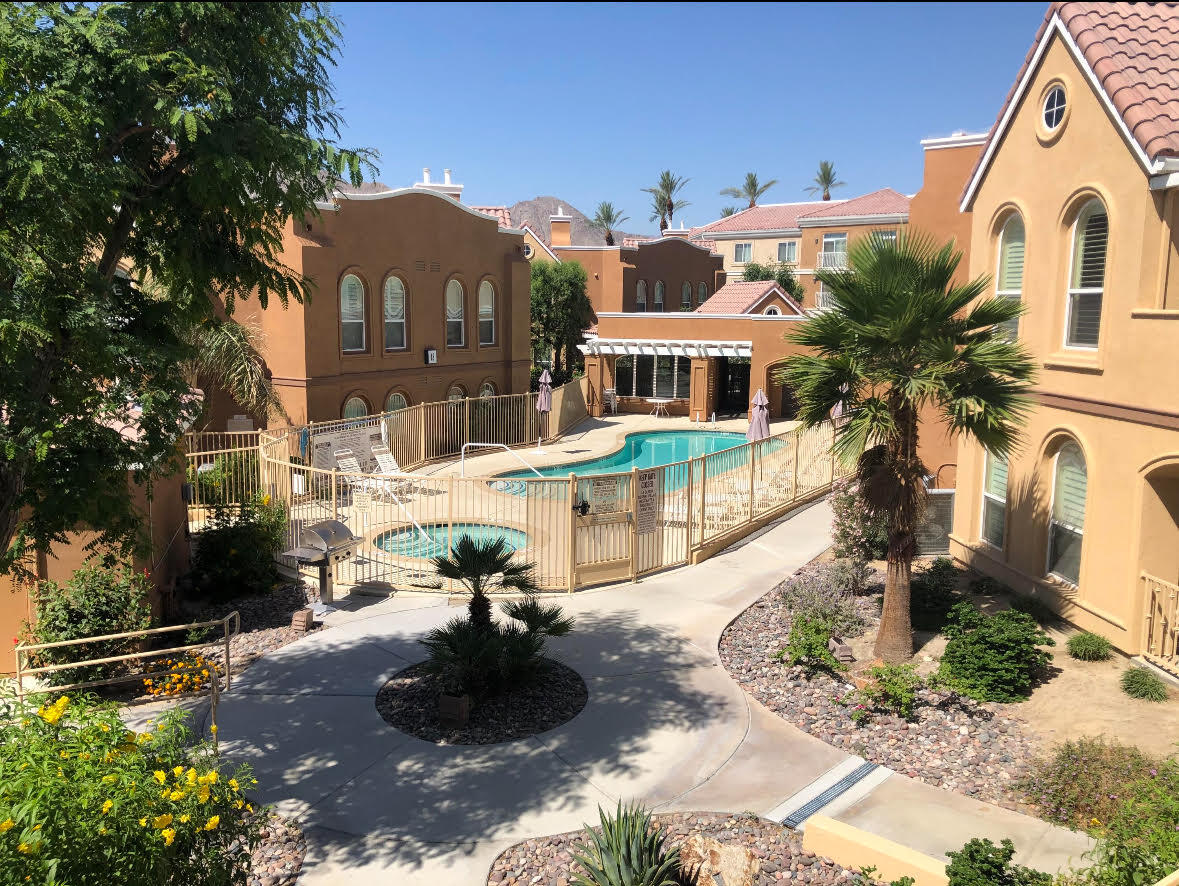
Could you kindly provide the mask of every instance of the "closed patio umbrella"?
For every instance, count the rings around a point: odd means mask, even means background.
[[[541,443],[547,423],[547,418],[551,411],[552,405],[552,377],[546,368],[540,377],[536,408],[540,416],[540,427],[538,431],[538,441],[537,452],[541,451]]]
[[[770,434],[768,422],[768,406],[769,402],[763,390],[759,388],[756,392],[752,401],[753,409],[750,424],[746,436],[748,441],[752,442],[768,438]]]

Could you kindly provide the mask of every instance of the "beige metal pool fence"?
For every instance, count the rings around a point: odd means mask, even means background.
[[[630,579],[702,560],[799,504],[824,494],[843,469],[831,454],[832,424],[785,432],[760,441],[650,469],[579,477],[573,464],[567,477],[538,477],[523,470],[499,477],[427,476],[411,472],[432,461],[458,457],[465,442],[524,446],[560,436],[586,417],[584,382],[573,382],[553,391],[553,411],[546,425],[535,409],[535,393],[427,404],[365,418],[258,432],[256,444],[234,449],[213,438],[214,451],[188,451],[193,488],[189,527],[197,532],[206,525],[212,505],[264,494],[284,503],[288,514],[288,548],[295,548],[303,525],[325,519],[341,519],[363,540],[354,557],[335,565],[334,581],[368,590],[456,590],[433,573],[428,557],[445,552],[464,532],[506,531],[522,560],[534,563],[536,581],[544,591],[572,591],[597,584]],[[348,473],[336,469],[330,450],[351,440],[365,473]],[[402,472],[380,473],[366,462],[367,445],[386,444]]]

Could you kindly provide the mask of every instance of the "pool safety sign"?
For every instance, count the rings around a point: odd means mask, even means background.
[[[637,472],[636,477],[637,486],[636,493],[636,531],[641,534],[645,534],[655,531],[657,527],[658,511],[658,482],[659,470],[643,470]]]
[[[590,492],[591,513],[600,514],[619,512],[620,486],[621,488],[620,478],[613,476],[592,478]]]

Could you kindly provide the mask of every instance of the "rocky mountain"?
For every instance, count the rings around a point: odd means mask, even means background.
[[[590,226],[588,217],[568,202],[552,196],[539,196],[531,200],[518,202],[510,208],[513,224],[520,228],[526,224],[547,240],[549,236],[549,218],[557,212],[558,208],[563,207],[565,213],[572,218],[571,229],[572,246],[600,246],[605,244],[604,236]],[[614,231],[615,245],[621,245],[622,238],[628,236],[647,236]]]

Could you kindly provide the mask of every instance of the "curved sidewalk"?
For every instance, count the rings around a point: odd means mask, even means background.
[[[375,693],[391,675],[423,657],[417,639],[458,612],[434,598],[356,599],[328,618],[330,628],[271,653],[251,667],[223,698],[218,716],[226,754],[253,763],[263,800],[302,819],[310,844],[301,884],[481,884],[501,849],[524,838],[571,830],[595,818],[597,807],[636,797],[659,809],[768,812],[847,759],[846,754],[790,726],[747,697],[720,666],[716,645],[726,624],[781,577],[808,562],[830,543],[830,510],[824,502],[801,511],[707,562],[628,584],[560,599],[579,622],[576,632],[554,644],[559,657],[581,673],[590,689],[587,707],[575,720],[534,738],[492,746],[439,746],[398,733],[375,711]],[[1085,845],[1081,836],[892,774],[835,817],[937,856],[975,836],[1012,836],[1027,861],[1053,870]]]

